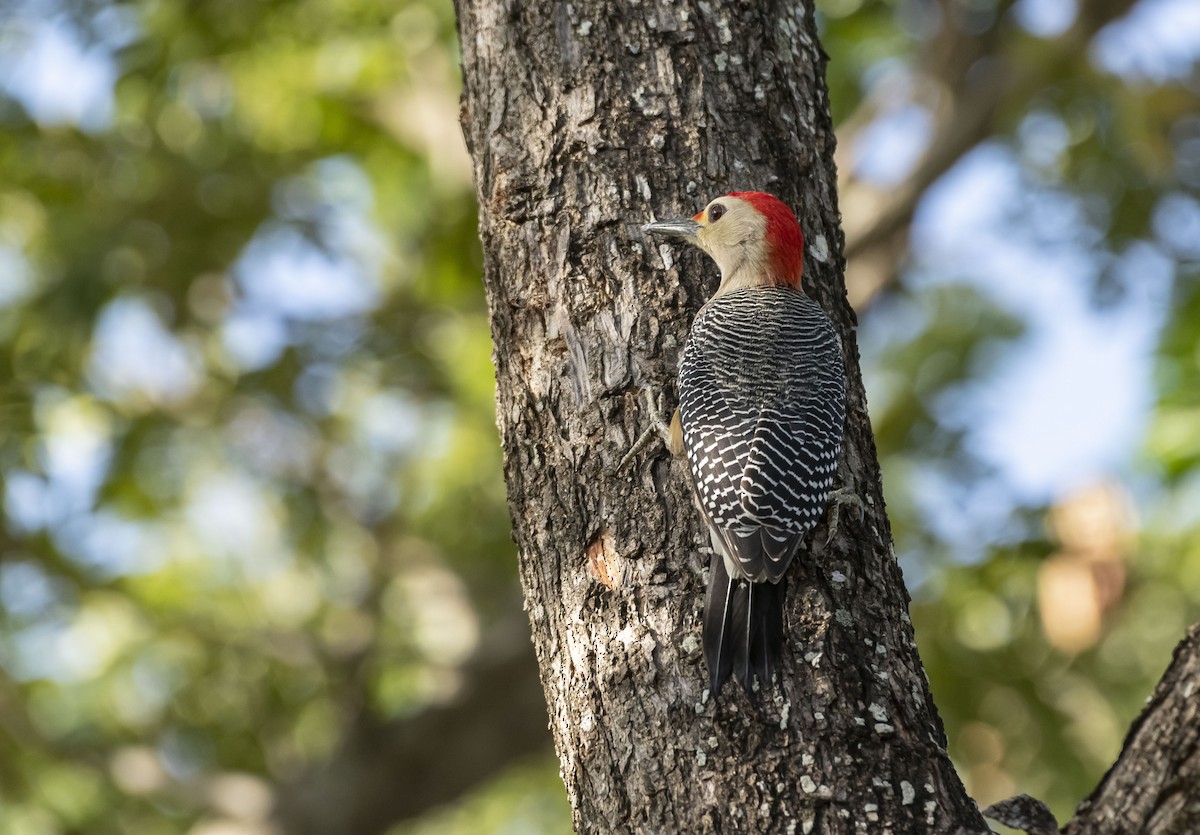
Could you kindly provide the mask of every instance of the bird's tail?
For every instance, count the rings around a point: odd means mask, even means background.
[[[781,578],[777,583],[731,579],[718,549],[714,549],[706,598],[703,631],[704,651],[710,674],[710,694],[715,698],[729,677],[734,673],[746,693],[752,692],[753,677],[757,676],[764,687],[771,683],[773,671],[781,655],[783,642],[783,607],[786,591],[786,580]]]

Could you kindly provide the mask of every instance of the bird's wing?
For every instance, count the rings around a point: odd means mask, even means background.
[[[819,399],[801,396],[788,403],[773,405],[765,409],[755,428],[745,457],[739,491],[746,514],[763,525],[789,531],[806,531],[817,524],[832,489],[840,445],[842,422],[839,415],[830,415]]]
[[[756,446],[769,442],[769,424],[717,389],[710,389],[703,419],[689,421],[685,409],[683,417],[689,468],[698,504],[706,521],[741,568],[743,576],[776,582],[786,569],[804,534],[812,525],[805,516],[790,521],[772,479],[788,486],[796,480],[793,473],[781,477],[762,459],[765,450],[756,451]]]
[[[806,532],[818,523],[833,485],[843,416],[826,414],[819,404],[826,401],[792,390],[785,400],[752,405],[740,401],[736,394],[712,385],[705,389],[707,400],[699,418],[690,420],[686,403],[682,413],[689,466],[697,499],[704,517],[748,577],[777,581],[786,569]],[[704,385],[703,379],[691,382]]]

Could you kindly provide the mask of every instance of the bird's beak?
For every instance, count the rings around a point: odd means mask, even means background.
[[[701,224],[690,218],[670,220],[646,224],[642,228],[643,234],[661,234],[685,238],[690,241],[695,241],[701,228]]]

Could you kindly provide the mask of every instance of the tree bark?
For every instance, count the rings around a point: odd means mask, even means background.
[[[951,765],[907,616],[908,597],[893,553],[843,280],[831,125],[812,5],[752,0],[721,4],[458,0],[464,71],[464,128],[475,167],[497,380],[497,407],[520,569],[553,733],[578,832],[928,832],[987,830]],[[639,458],[631,474],[616,466],[648,420],[638,394],[644,385],[672,394],[678,355],[693,315],[715,286],[716,270],[696,254],[641,241],[637,227],[656,216],[692,214],[710,198],[745,187],[772,191],[795,208],[807,235],[806,287],[832,316],[847,355],[849,410],[839,481],[865,502],[861,519],[846,513],[830,542],[822,526],[791,572],[787,645],[780,684],[752,701],[731,686],[718,702],[706,698],[699,635],[706,542],[680,466],[661,453]]]

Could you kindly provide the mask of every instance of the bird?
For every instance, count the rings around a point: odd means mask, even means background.
[[[719,196],[693,217],[648,223],[642,232],[681,238],[705,252],[720,270],[720,285],[693,320],[679,364],[678,402],[667,446],[682,447],[697,507],[710,535],[712,549],[702,628],[710,694],[715,699],[732,674],[747,693],[754,693],[754,679],[769,687],[782,653],[787,570],[829,504],[841,450],[846,408],[845,373],[841,346],[829,316],[802,288],[804,237],[796,216],[784,202],[765,192],[741,191]]]

